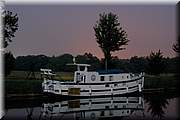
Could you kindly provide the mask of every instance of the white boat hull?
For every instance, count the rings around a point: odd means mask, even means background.
[[[44,80],[43,85],[42,83],[43,88],[43,92],[52,94],[56,95],[75,96],[85,97],[85,96],[89,97],[106,96],[111,96],[125,94],[136,92],[142,92],[144,81],[144,77],[142,76],[136,78],[123,81],[121,80],[118,81],[118,80],[112,82],[96,83],[79,83],[79,84],[72,82],[63,82],[52,80]]]

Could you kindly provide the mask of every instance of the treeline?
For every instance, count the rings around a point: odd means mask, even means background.
[[[47,68],[51,69],[56,72],[61,71],[74,71],[75,69],[75,67],[71,66],[67,66],[68,63],[73,63],[73,56],[70,54],[65,54],[58,56],[54,56],[50,57],[45,55],[35,55],[21,56],[17,56],[19,57],[15,58],[15,62],[13,70],[22,71],[39,71],[41,67],[42,68]],[[120,69],[124,71],[125,72],[139,73],[140,72],[146,72],[148,64],[149,63],[147,57],[141,57],[135,56],[128,59],[120,59],[117,57],[113,57],[111,61],[111,68],[114,69]],[[90,53],[86,53],[83,55],[77,55],[76,58],[76,63],[86,63],[92,65],[88,68],[91,70],[100,70],[104,69],[103,65],[104,63],[104,59],[100,59]],[[178,60],[180,60],[176,57],[174,58],[164,58],[162,59],[164,66],[164,73],[177,73],[177,68]]]

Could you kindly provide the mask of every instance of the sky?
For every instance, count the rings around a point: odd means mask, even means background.
[[[160,49],[165,57],[173,57],[177,54],[172,50],[172,46],[176,41],[176,5],[170,4],[130,4],[109,4],[104,5],[98,4],[80,4],[78,5],[62,4],[7,4],[6,9],[13,12],[18,14],[19,20],[19,30],[15,34],[13,41],[7,48],[7,50],[11,50],[15,57],[24,55],[36,55],[43,54],[49,56],[56,56],[61,55],[65,53],[69,53],[75,56],[79,54],[83,54],[88,51],[99,58],[103,58],[103,53],[99,47],[96,41],[95,34],[93,27],[99,19],[99,14],[104,12],[107,13],[111,12],[117,15],[121,27],[127,32],[128,36],[129,42],[127,46],[125,46],[126,50],[118,51],[113,53],[113,55],[123,59],[129,58],[135,56],[147,56],[153,51],[157,51]]]

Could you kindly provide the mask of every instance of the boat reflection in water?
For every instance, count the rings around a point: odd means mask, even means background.
[[[59,102],[51,103],[44,103],[42,107],[41,115],[41,119],[51,119],[55,118],[68,119],[96,119],[112,117],[126,117],[137,112],[141,112],[143,117],[144,103],[144,101],[142,97],[106,97],[102,98],[98,98],[80,99],[72,100]]]

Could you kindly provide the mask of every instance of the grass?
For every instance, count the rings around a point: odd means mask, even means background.
[[[42,88],[41,86],[42,80],[5,80],[5,95],[10,94],[23,94],[32,93],[36,94],[38,93],[42,93]]]
[[[36,72],[35,75],[37,79],[35,80],[27,80],[26,78],[27,72],[21,71],[14,71],[6,78],[5,83],[5,94],[37,94],[42,93],[42,89],[41,85],[42,81],[39,72]],[[173,74],[163,74],[159,76],[147,75],[145,75],[145,80],[144,85],[145,89],[163,88],[169,89],[170,88],[178,88],[178,82],[179,84],[177,77]],[[66,81],[73,80],[73,73],[61,72],[57,72],[56,75],[55,79],[59,80],[63,80]]]
[[[26,71],[12,71],[11,74],[5,79],[12,80],[26,80],[27,78],[28,72]],[[68,72],[57,72],[55,77],[54,78],[54,79],[59,80],[73,80],[74,78],[73,79],[74,74],[73,76],[74,73]],[[39,72],[35,72],[35,79],[38,80],[42,80],[41,75],[41,73]]]
[[[158,88],[166,88],[164,89],[173,88],[178,88],[179,82],[179,81],[176,75],[172,74],[163,74],[159,76],[147,75],[145,75],[145,81],[144,85],[145,89]]]

